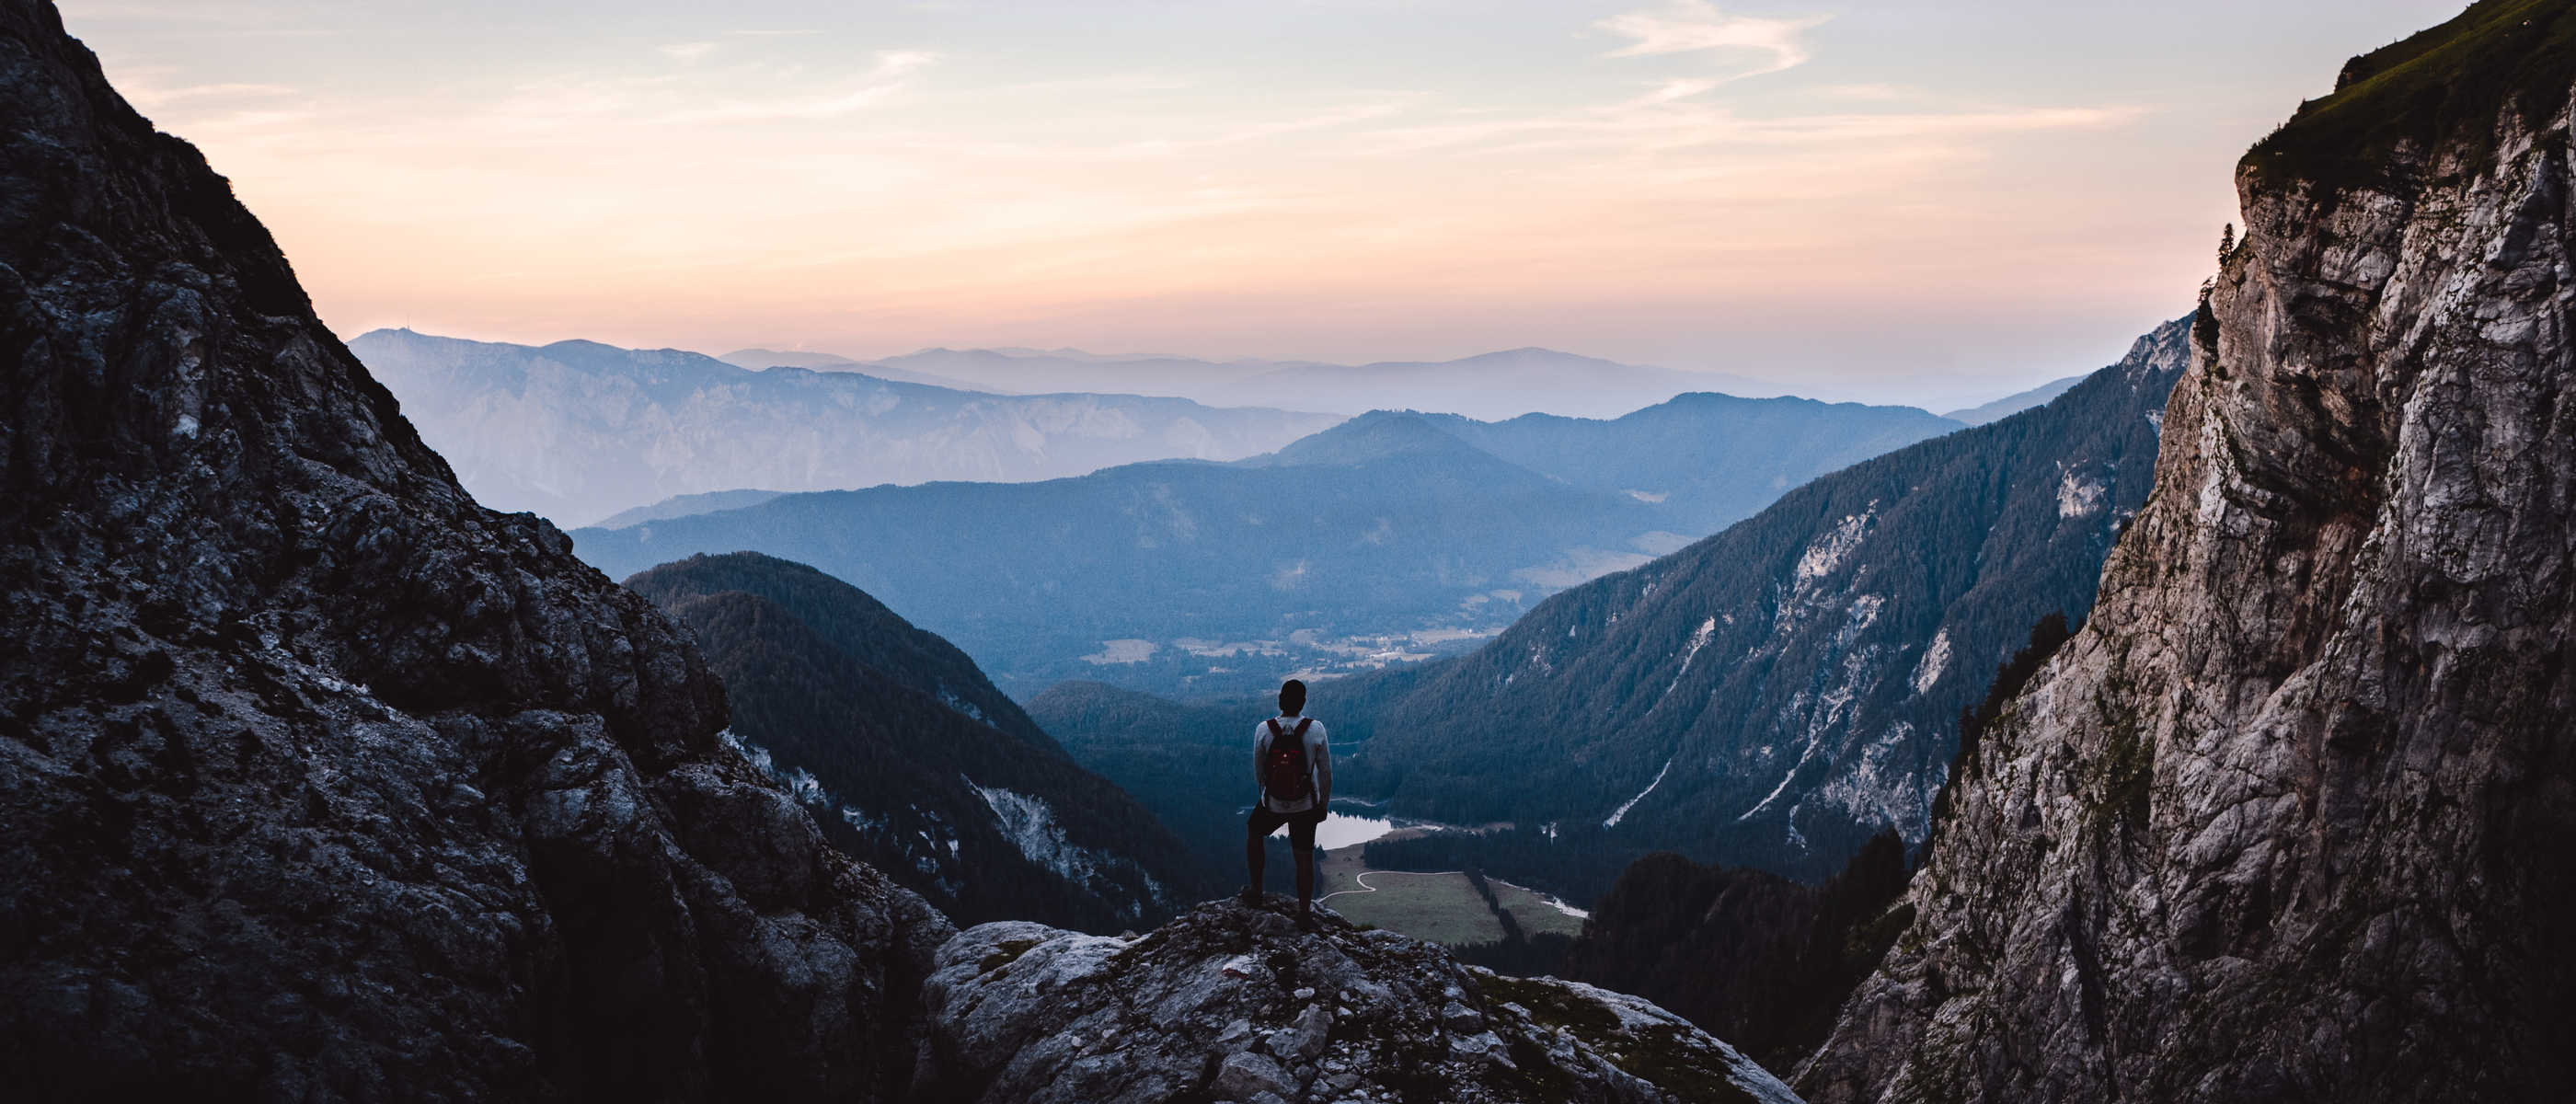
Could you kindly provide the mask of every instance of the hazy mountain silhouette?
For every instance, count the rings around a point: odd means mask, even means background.
[[[1982,425],[2021,411],[2046,404],[2082,381],[2084,376],[2071,376],[2048,382],[2037,387],[1973,406],[1947,412],[1942,416],[1971,425]]]
[[[597,528],[616,529],[648,522],[752,506],[777,497],[785,492],[754,489],[739,489],[677,496],[649,505],[622,511],[597,523]]]
[[[783,351],[753,348],[745,348],[721,355],[717,359],[740,368],[756,371],[772,367],[789,367],[823,371],[846,371],[902,382],[918,383],[958,390],[992,390],[961,379],[908,370],[885,364],[871,364],[836,354],[805,351]]]
[[[745,349],[721,358],[744,367],[783,365],[847,371],[1011,394],[1078,391],[1183,397],[1212,405],[1334,411],[1349,414],[1375,409],[1439,410],[1481,419],[1509,418],[1532,412],[1596,418],[1610,418],[1690,392],[1710,391],[1769,396],[1787,391],[1778,384],[1725,373],[1680,371],[1628,364],[1540,348],[1505,350],[1445,361],[1386,361],[1358,365],[1252,359],[1210,360],[1176,356],[1096,354],[1074,349],[931,349],[867,361],[833,354]]]
[[[349,342],[479,501],[499,509],[535,511],[572,525],[677,495],[753,487],[795,491],[954,479],[1018,480],[1060,477],[1139,460],[1172,457],[1231,459],[1261,453],[1340,420],[1339,416],[1207,407],[1182,399],[1103,394],[994,395],[890,380],[853,372],[781,367],[750,371],[693,352],[627,349],[579,340],[537,347],[435,337],[404,330],[377,330]]]

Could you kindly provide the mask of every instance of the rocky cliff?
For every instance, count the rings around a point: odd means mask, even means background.
[[[1084,936],[1017,921],[970,927],[942,947],[925,995],[936,1024],[925,1065],[925,1094],[936,1098],[1029,1104],[1137,1104],[1178,1099],[1280,1104],[1290,1100],[1440,1102],[1672,1101],[1795,1104],[1787,1087],[1732,1048],[1646,1001],[1555,979],[1516,979],[1457,964],[1438,948],[1389,932],[1358,930],[1325,909],[1313,933],[1300,933],[1274,894],[1261,909],[1213,902],[1141,938]]]
[[[2570,80],[2576,80],[2576,5],[2484,2],[2435,30],[2352,62],[2338,87],[2249,154],[2236,177],[2249,232],[2217,276],[2195,330],[2195,355],[2169,406],[2154,494],[2107,564],[2094,617],[1987,730],[1909,902],[1919,917],[1797,1080],[1816,1100],[2563,1100],[2575,1080],[2576,866],[2563,857],[2576,812],[2576,347],[2571,347]]]
[[[0,1078],[19,1099],[114,1098],[155,1091],[228,1098],[883,1098],[910,1079],[918,977],[950,926],[915,898],[830,850],[795,804],[721,744],[723,689],[668,620],[572,557],[568,540],[543,520],[479,509],[311,309],[278,248],[194,150],[139,118],[41,0],[0,0],[0,485],[0,1047]]]

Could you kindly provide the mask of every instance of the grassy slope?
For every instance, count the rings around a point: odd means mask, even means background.
[[[1504,938],[1503,926],[1463,874],[1386,871],[1368,867],[1358,846],[1327,852],[1318,867],[1317,898],[1337,893],[1324,903],[1350,920],[1452,946],[1494,942]],[[1583,922],[1552,907],[1533,891],[1493,882],[1496,897],[1525,933],[1579,934]],[[1363,892],[1357,876],[1368,873],[1375,892]]]
[[[2481,0],[2448,22],[2349,61],[2331,95],[2305,102],[2293,117],[2249,151],[2244,164],[2268,185],[2307,180],[2330,192],[2345,186],[2382,184],[2402,168],[2396,156],[2402,145],[2418,151],[2453,138],[2470,142],[2467,173],[2481,170],[2494,119],[2509,98],[2528,119],[2549,116],[2565,105],[2576,77],[2576,3],[2569,0]]]

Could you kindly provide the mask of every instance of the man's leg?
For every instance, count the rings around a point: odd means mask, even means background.
[[[1296,886],[1299,897],[1301,923],[1311,923],[1311,909],[1315,878],[1314,848],[1317,820],[1300,814],[1291,823],[1290,836],[1295,859],[1295,872]]]
[[[1244,904],[1257,905],[1262,894],[1266,862],[1265,839],[1278,825],[1278,819],[1263,806],[1257,804],[1247,820],[1246,853],[1248,884],[1243,894]]]

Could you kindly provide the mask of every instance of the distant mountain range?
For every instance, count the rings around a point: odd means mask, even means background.
[[[2045,383],[2038,387],[1975,406],[1948,412],[1942,416],[1971,425],[1982,425],[2022,411],[2046,404],[2082,381],[2084,376],[2070,376]]]
[[[1165,692],[1202,694],[1272,685],[1286,671],[1323,675],[1429,658],[1496,632],[1550,592],[1674,549],[1766,502],[1784,488],[1868,455],[1957,427],[1920,410],[1694,394],[1611,421],[1531,417],[1495,424],[1407,413],[1371,413],[1267,455],[1230,464],[1178,461],[1121,466],[1078,478],[1021,484],[954,483],[782,496],[745,508],[575,533],[579,554],[616,576],[687,554],[751,549],[812,564],[907,610],[978,657],[1003,687],[1025,695],[1066,677],[1100,678]]]
[[[913,626],[861,591],[803,565],[745,553],[680,561],[638,574],[625,583],[688,626],[726,688],[732,719],[727,738],[811,809],[828,839],[924,896],[961,924],[1010,917],[1109,932],[1154,923],[1221,888],[1209,867],[1189,854],[1160,821],[1115,786],[1078,766],[953,645]]]
[[[653,504],[622,511],[598,522],[596,527],[611,529],[622,528],[647,522],[752,506],[778,497],[785,492],[755,489],[741,489],[674,496]]]
[[[1812,480],[1757,514],[1675,554],[1556,594],[1470,655],[1318,685],[1314,707],[1354,744],[1347,789],[1395,814],[1460,825],[1515,821],[1516,831],[1446,839],[1437,869],[1475,865],[1580,898],[1600,891],[1607,869],[1567,876],[1558,856],[1598,868],[1658,848],[1810,879],[1828,877],[1882,825],[1918,842],[1956,742],[1956,719],[2044,613],[2083,617],[2113,538],[2149,490],[2164,399],[2189,357],[2186,322],[2174,322],[2140,339],[2127,356],[2039,409],[1897,450]],[[1079,758],[1118,779],[1171,778],[1208,755],[1184,734],[1227,708],[1180,714],[1108,687],[1078,686],[1028,699],[1029,707]]]
[[[679,495],[755,487],[797,491],[963,479],[1007,481],[1063,477],[1139,460],[1181,457],[1227,461],[1264,452],[1342,420],[1336,415],[1209,407],[1183,399],[1111,394],[996,395],[848,372],[779,366],[751,372],[702,355],[674,350],[631,350],[577,340],[536,347],[435,337],[406,330],[376,330],[348,343],[480,502],[498,509],[536,511],[570,527]]]
[[[1165,395],[1230,406],[1248,405],[1355,413],[1373,409],[1438,410],[1491,421],[1539,412],[1591,418],[1611,418],[1691,392],[1716,391],[1758,395],[1782,394],[1779,386],[1727,373],[1689,372],[1627,364],[1539,348],[1515,349],[1438,362],[1381,362],[1352,366],[1316,362],[1248,360],[1214,361],[1168,356],[1104,356],[1071,349],[931,349],[869,362],[823,353],[743,349],[721,358],[746,369],[781,365],[845,371],[1016,394],[1073,391]]]

